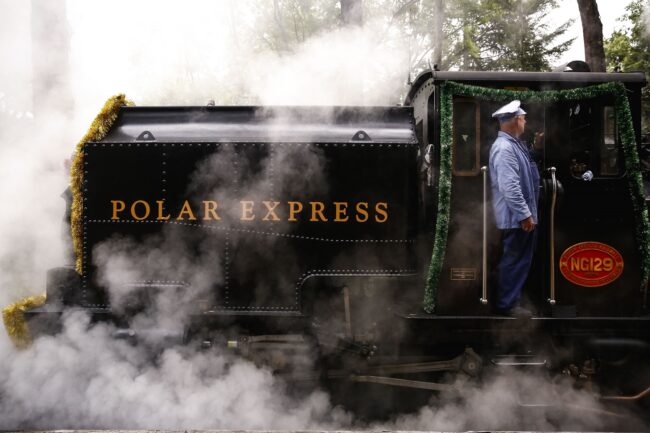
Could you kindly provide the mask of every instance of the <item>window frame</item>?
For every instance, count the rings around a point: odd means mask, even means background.
[[[454,97],[452,101],[452,109],[455,113],[456,106],[456,102],[469,102],[473,104],[475,108],[475,141],[474,164],[473,168],[469,170],[459,170],[456,168],[457,146],[456,134],[457,130],[457,123],[453,121],[452,130],[452,176],[469,177],[477,176],[481,173],[480,166],[480,151],[481,147],[480,142],[480,134],[481,126],[480,122],[481,114],[480,104],[476,99],[467,97]],[[454,112],[453,119],[458,119]]]

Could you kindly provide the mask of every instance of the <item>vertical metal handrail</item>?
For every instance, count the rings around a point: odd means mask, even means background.
[[[550,271],[550,296],[548,301],[551,306],[556,304],[555,270],[554,232],[555,208],[557,196],[557,191],[556,168],[550,166],[549,171],[551,174],[552,191],[550,212],[549,231],[549,249]]]
[[[482,256],[482,296],[480,299],[481,304],[485,305],[488,303],[487,292],[487,186],[487,173],[488,169],[486,165],[481,168],[483,176],[483,223]]]

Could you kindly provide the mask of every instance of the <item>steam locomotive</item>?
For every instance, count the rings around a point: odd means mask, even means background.
[[[580,381],[616,381],[620,395],[636,394],[649,387],[650,318],[647,281],[648,225],[640,150],[642,73],[534,72],[423,72],[412,84],[402,107],[120,107],[105,136],[84,141],[77,155],[78,187],[73,190],[72,219],[77,265],[51,269],[47,281],[47,303],[26,313],[33,332],[55,330],[64,307],[84,309],[95,319],[115,322],[116,337],[144,341],[153,335],[236,352],[267,365],[294,381],[315,376],[349,386],[408,389],[415,394],[458,389],[453,377],[477,378],[489,366],[556,369]],[[488,151],[499,129],[490,114],[510,99],[521,99],[527,113],[527,133],[544,132],[545,141],[538,158],[542,181],[538,249],[523,297],[535,316],[526,320],[493,313],[493,276],[499,253],[498,233],[493,223],[488,183]],[[153,316],[181,318],[167,329],[162,319],[150,327],[132,318]],[[298,367],[305,354],[318,358],[316,372]],[[618,375],[632,364],[635,373]]]

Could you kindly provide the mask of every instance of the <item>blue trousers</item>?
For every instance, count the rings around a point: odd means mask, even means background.
[[[537,228],[531,232],[526,232],[521,229],[510,229],[506,230],[501,230],[502,250],[502,255],[497,269],[498,273],[498,281],[496,307],[501,310],[506,310],[518,306],[521,298],[521,293],[528,276],[532,263],[537,237]]]

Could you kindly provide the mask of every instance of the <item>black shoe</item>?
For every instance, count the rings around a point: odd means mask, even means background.
[[[510,317],[517,318],[529,318],[533,317],[533,315],[531,311],[522,307],[518,306],[517,306],[510,309],[504,310],[501,311],[502,314]]]

